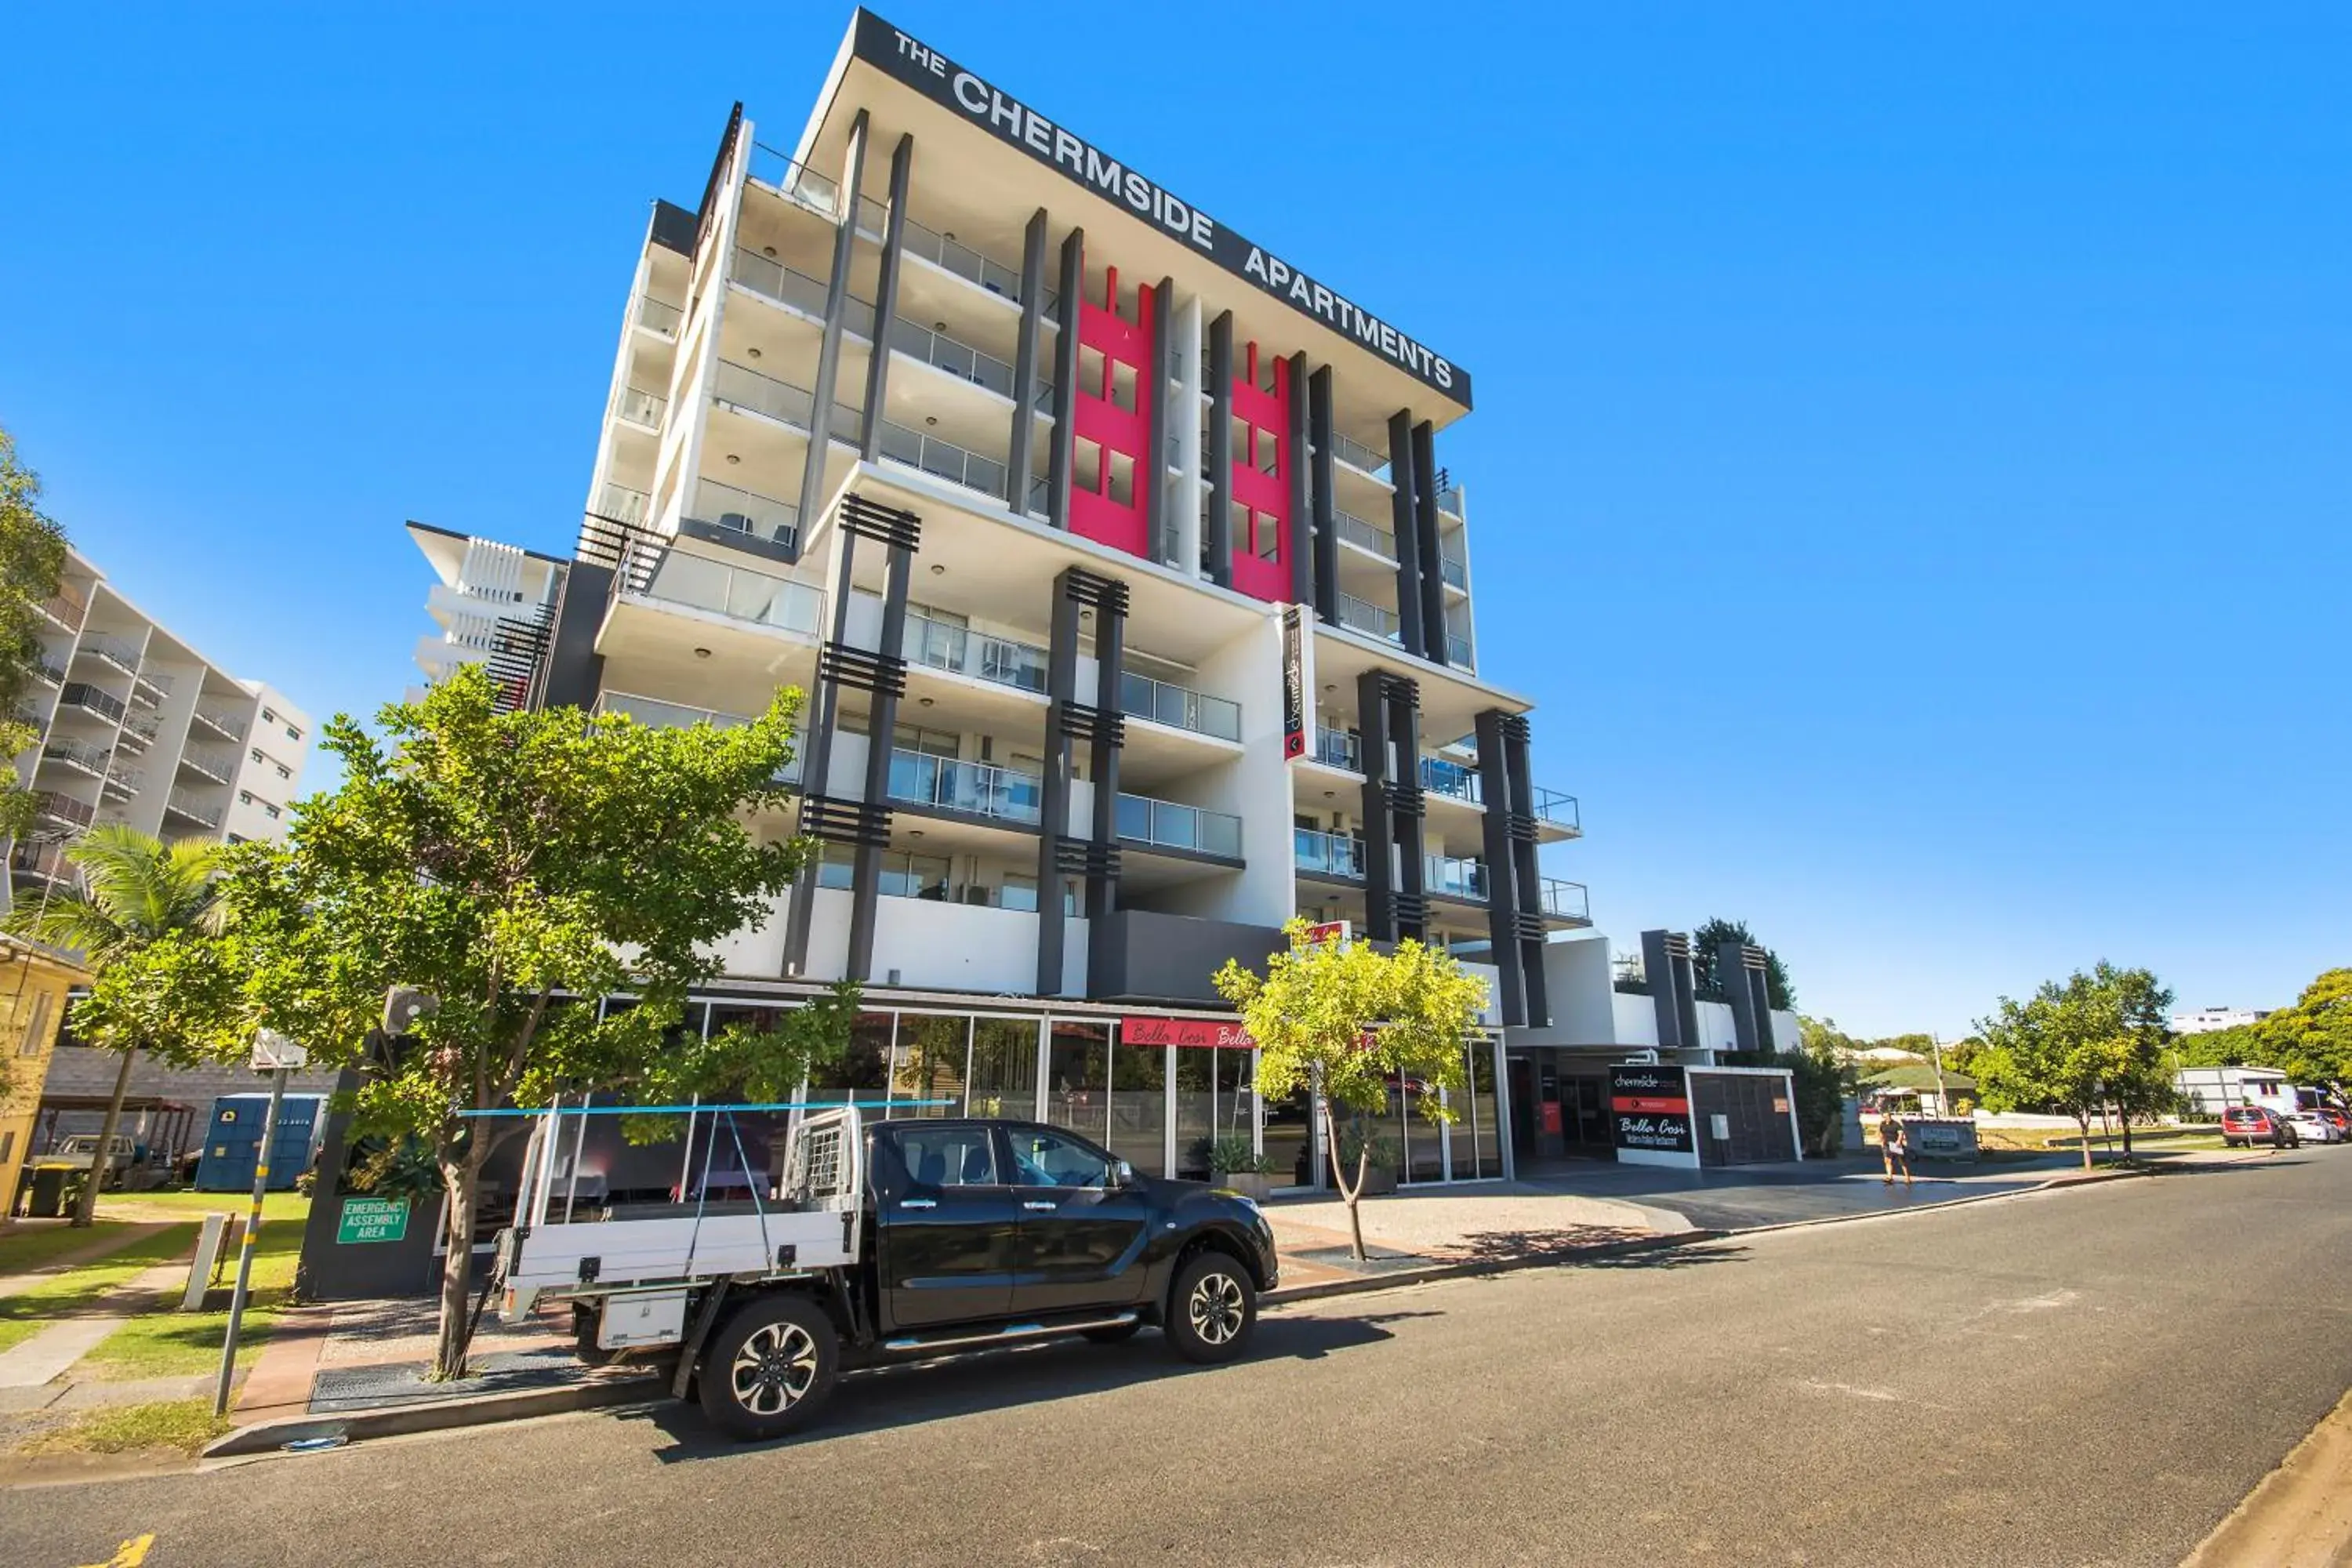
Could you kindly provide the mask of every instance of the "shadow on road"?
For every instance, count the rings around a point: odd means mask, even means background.
[[[1485,1262],[1512,1260],[1532,1256],[1548,1257],[1561,1255],[1560,1261],[1574,1261],[1569,1255],[1591,1247],[1635,1240],[1651,1233],[1638,1228],[1603,1226],[1573,1226],[1552,1227],[1526,1227],[1473,1232],[1464,1235],[1458,1247],[1447,1249],[1465,1261]]]
[[[811,1445],[893,1428],[1228,1370],[1185,1363],[1170,1352],[1153,1330],[1122,1345],[1097,1345],[1076,1340],[1056,1341],[848,1373],[815,1426],[807,1433],[763,1444],[738,1444],[715,1434],[694,1405],[671,1401],[623,1413],[618,1419],[646,1421],[673,1439],[653,1456],[665,1463],[721,1458],[793,1445]],[[1260,1319],[1252,1348],[1241,1366],[1282,1357],[1307,1360],[1392,1339],[1384,1324],[1405,1319],[1444,1315],[1436,1311],[1387,1311],[1346,1318],[1272,1316]]]
[[[1748,1260],[1750,1249],[1744,1245],[1696,1243],[1686,1246],[1656,1248],[1565,1261],[1573,1267],[1618,1270],[1673,1270]]]

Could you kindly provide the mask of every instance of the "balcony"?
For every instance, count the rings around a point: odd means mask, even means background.
[[[1446,584],[1467,592],[1467,576],[1466,563],[1453,556],[1441,556],[1441,576]]]
[[[207,729],[232,743],[241,743],[244,737],[244,727],[241,721],[229,715],[198,707],[192,715],[194,726]]]
[[[53,686],[62,685],[66,679],[66,670],[53,660],[45,650],[35,655],[29,666],[30,672],[36,679]]]
[[[115,795],[127,799],[137,793],[143,784],[143,770],[117,760],[110,763],[101,784],[101,796]]]
[[[1333,437],[1333,454],[1336,458],[1370,476],[1385,480],[1390,459],[1386,455],[1348,437],[1335,433]]]
[[[599,515],[633,527],[645,527],[649,514],[651,498],[647,492],[608,482],[600,492],[597,510]]]
[[[1333,834],[1301,828],[1294,828],[1294,864],[1297,870],[1315,875],[1359,881],[1364,879],[1364,851],[1361,840]]]
[[[1238,704],[1130,671],[1123,671],[1121,679],[1121,704],[1124,713],[1171,727],[1234,742],[1240,741],[1240,710]]]
[[[170,675],[143,667],[134,678],[131,694],[134,700],[150,708],[158,708],[172,690],[174,679]]]
[[[1446,637],[1447,662],[1460,668],[1474,669],[1475,665],[1469,638],[1450,632]]]
[[[795,426],[805,434],[814,425],[814,393],[730,362],[719,363],[713,388],[714,400]],[[863,415],[836,402],[831,425],[832,437],[855,443],[863,436]]]
[[[910,663],[959,673],[982,680],[1041,694],[1045,690],[1047,655],[1044,648],[942,622],[911,612],[908,616],[900,653]]]
[[[37,809],[40,816],[52,822],[70,827],[88,827],[92,822],[95,815],[93,807],[72,797],[52,791],[41,791],[37,794]]]
[[[87,616],[88,600],[61,586],[58,593],[39,605],[44,616],[67,632],[79,632]]]
[[[1338,536],[1341,542],[1351,543],[1393,563],[1396,555],[1393,532],[1343,510],[1335,511]]]
[[[86,716],[111,724],[119,724],[127,713],[127,706],[122,700],[86,682],[76,681],[66,684],[60,693],[58,705],[61,715],[68,710],[74,710]]]
[[[178,765],[223,785],[233,781],[236,769],[237,753],[225,749],[192,743],[184,748]]]
[[[1458,484],[1448,484],[1440,489],[1436,500],[1437,508],[1442,512],[1459,518],[1464,515],[1462,489]]]
[[[734,619],[811,636],[819,635],[824,595],[813,586],[672,550],[666,556],[643,592],[648,598],[716,613]]]
[[[614,416],[623,422],[652,432],[659,429],[667,404],[667,396],[648,389],[625,385],[615,397],[613,409]]]
[[[1234,859],[1241,858],[1241,820],[1236,816],[1121,792],[1117,802],[1117,832],[1121,840],[1162,848],[1195,852]]]
[[[1341,593],[1339,596],[1339,619],[1340,624],[1386,640],[1395,640],[1402,635],[1396,613]]]
[[[67,738],[53,735],[43,747],[43,758],[57,761],[96,778],[105,778],[111,753],[106,749]]]
[[[789,267],[775,258],[739,247],[734,257],[730,278],[748,289],[821,322],[824,319],[830,288],[824,281]],[[873,303],[851,293],[845,300],[844,328],[870,342],[876,312]]]
[[[1031,826],[1038,825],[1042,812],[1042,781],[1034,776],[1003,767],[894,748],[890,755],[887,792],[892,799]]]
[[[225,813],[220,806],[202,804],[192,793],[175,788],[169,793],[165,805],[166,813],[197,824],[207,829],[217,830],[221,826]]]
[[[1588,890],[1583,884],[1554,879],[1541,879],[1538,901],[1541,912],[1546,916],[1583,925],[1591,925]]]
[[[683,321],[683,311],[678,306],[657,300],[647,294],[641,293],[636,296],[630,318],[632,325],[670,342],[675,342]]]
[[[882,423],[878,450],[881,457],[982,493],[1000,502],[1004,498],[1005,464],[932,436],[923,434],[885,419]]]
[[[136,675],[141,652],[137,646],[122,638],[101,634],[90,634],[83,637],[76,650],[78,654],[88,654],[115,667],[126,675]]]
[[[1420,759],[1419,773],[1421,785],[1424,790],[1473,805],[1483,805],[1483,787],[1480,776],[1475,768],[1442,758],[1425,757]]]
[[[41,882],[55,884],[70,884],[78,879],[78,869],[67,857],[64,845],[19,840],[10,854],[9,866],[13,875]]]
[[[131,713],[126,717],[118,734],[118,746],[131,748],[143,752],[160,735],[160,721],[149,715]]]
[[[841,195],[838,182],[792,160],[789,155],[754,142],[748,173],[751,179],[838,224],[840,217]],[[859,198],[857,226],[861,233],[877,238],[883,232],[887,207],[870,197]]]
[[[903,224],[902,245],[906,254],[919,257],[994,294],[1017,302],[1021,289],[1021,275],[1017,268],[1006,266],[961,243],[909,217]],[[1051,319],[1058,298],[1049,288],[1045,294],[1043,310]]]
[[[704,479],[697,484],[693,510],[688,520],[720,531],[773,543],[789,551],[797,547],[799,510],[794,504],[713,480]]]
[[[753,723],[753,716],[698,708],[609,689],[600,694],[596,711],[624,715],[648,728],[688,729],[702,723],[722,731]],[[794,731],[793,759],[773,774],[774,782],[797,785],[802,775],[802,731]]]
[[[1424,858],[1424,891],[1429,895],[1482,903],[1488,900],[1486,868],[1483,860],[1431,854]]]
[[[1318,726],[1316,732],[1316,760],[1325,764],[1360,774],[1362,771],[1360,736]]]
[[[1540,820],[1567,830],[1573,835],[1580,836],[1580,808],[1577,796],[1535,785],[1532,815]]]

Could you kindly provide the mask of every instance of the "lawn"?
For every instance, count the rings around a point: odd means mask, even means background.
[[[89,1227],[77,1229],[68,1226],[42,1224],[16,1226],[0,1233],[0,1276],[28,1272],[47,1267],[56,1259],[98,1245],[109,1237],[121,1236],[133,1227],[130,1221],[102,1219]]]
[[[195,1455],[213,1438],[230,1429],[234,1423],[213,1416],[208,1397],[185,1400],[113,1406],[94,1411],[24,1442],[16,1451],[23,1454],[62,1453],[117,1454],[163,1449]]]
[[[134,1317],[86,1354],[78,1366],[79,1373],[110,1382],[184,1375],[213,1371],[218,1364],[228,1315],[224,1309],[192,1313],[167,1310]],[[264,1226],[252,1272],[250,1299],[240,1330],[240,1364],[245,1364],[270,1334],[279,1308],[291,1289],[302,1240],[299,1225]],[[212,1291],[212,1300],[226,1302],[226,1284]],[[224,1280],[234,1281],[233,1255]]]
[[[141,1221],[173,1220],[216,1212],[242,1216],[250,1207],[250,1193],[157,1191],[142,1193],[101,1194],[98,1210],[101,1218]],[[282,1221],[299,1224],[308,1215],[310,1197],[295,1191],[267,1193],[263,1207],[265,1228]]]
[[[129,1246],[104,1259],[49,1275],[30,1289],[0,1299],[0,1322],[47,1320],[74,1315],[86,1310],[109,1291],[122,1286],[147,1268],[184,1258],[192,1252],[198,1226],[192,1223],[173,1225]]]

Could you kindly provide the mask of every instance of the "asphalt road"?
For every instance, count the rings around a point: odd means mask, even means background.
[[[849,1382],[819,1434],[761,1449],[713,1444],[684,1409],[574,1416],[159,1479],[0,1493],[0,1560],[31,1568],[103,1562],[122,1540],[153,1531],[148,1568],[218,1563],[2177,1563],[2352,1384],[2352,1150],[2326,1149],[2247,1164],[1749,1238],[1625,1259],[1350,1297],[1267,1317],[1253,1360],[1211,1372],[1179,1370],[1157,1342],[1042,1348]]]

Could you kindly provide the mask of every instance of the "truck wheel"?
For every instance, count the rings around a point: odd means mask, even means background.
[[[1083,1330],[1082,1336],[1092,1342],[1105,1344],[1123,1343],[1136,1335],[1142,1326],[1140,1320],[1133,1321]]]
[[[1254,1331],[1257,1308],[1255,1289],[1246,1268],[1223,1251],[1211,1249],[1198,1254],[1179,1271],[1171,1291],[1164,1332],[1171,1345],[1182,1359],[1197,1363],[1217,1363],[1241,1355]]]
[[[835,1328],[821,1305],[804,1295],[781,1294],[752,1300],[732,1315],[706,1345],[698,1379],[699,1404],[713,1426],[741,1441],[776,1437],[806,1424],[824,1404],[837,1378],[838,1342]]]
[[[609,1364],[620,1352],[599,1345],[597,1342],[601,1317],[600,1310],[576,1304],[573,1309],[573,1331],[576,1359],[588,1367],[600,1367]]]

